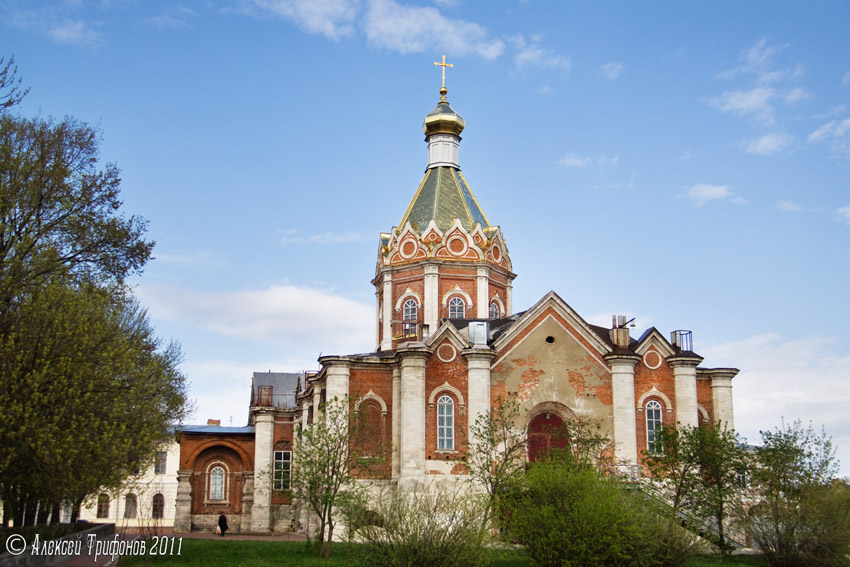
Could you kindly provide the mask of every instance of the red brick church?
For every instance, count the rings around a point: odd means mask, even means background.
[[[738,369],[700,367],[703,358],[693,351],[690,331],[674,331],[667,337],[653,327],[634,339],[624,316],[614,316],[611,329],[589,324],[553,291],[522,312],[514,312],[512,292],[515,275],[503,231],[488,220],[460,169],[459,146],[465,121],[450,105],[443,86],[437,106],[425,116],[423,127],[428,147],[428,167],[398,225],[380,236],[374,285],[376,294],[376,351],[363,354],[321,356],[319,371],[305,374],[254,373],[250,414],[247,427],[200,426],[183,428],[175,529],[212,528],[220,512],[225,512],[236,531],[287,531],[296,525],[288,491],[292,464],[299,457],[291,450],[295,425],[312,423],[323,401],[347,396],[357,400],[357,410],[375,432],[375,442],[391,449],[383,477],[408,489],[430,480],[456,478],[464,474],[469,425],[498,398],[514,397],[521,404],[529,435],[529,459],[533,459],[553,442],[546,432],[576,416],[601,421],[617,462],[637,464],[661,424],[719,422],[733,429],[732,380]]]

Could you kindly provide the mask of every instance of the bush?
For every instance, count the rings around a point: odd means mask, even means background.
[[[743,507],[738,512],[738,519],[764,554],[771,567],[794,567],[801,565],[816,567],[850,566],[850,486],[831,480],[837,469],[831,440],[825,433],[817,434],[811,426],[805,427],[799,421],[789,424],[785,424],[773,431],[761,431],[763,445],[756,449],[755,464],[751,473],[751,488],[756,500],[748,509]]]
[[[486,505],[481,496],[473,493],[467,485],[452,489],[432,487],[424,492],[406,492],[394,491],[348,510],[347,520],[355,536],[364,541],[357,551],[361,565],[379,567],[474,567],[484,564],[489,556],[485,547],[488,531]]]
[[[537,564],[546,567],[617,567],[621,566],[672,567],[680,565],[696,551],[694,537],[658,513],[653,502],[641,495],[628,492],[618,480],[604,478],[594,467],[564,461],[550,460],[535,464],[510,488],[504,502],[511,536],[523,545]]]

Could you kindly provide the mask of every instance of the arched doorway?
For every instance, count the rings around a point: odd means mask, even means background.
[[[566,424],[561,416],[553,412],[541,412],[531,419],[528,426],[528,457],[530,463],[544,458],[551,449],[569,449],[569,439]]]

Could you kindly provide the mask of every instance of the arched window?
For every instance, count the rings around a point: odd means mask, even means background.
[[[461,319],[465,317],[465,303],[463,299],[459,297],[452,297],[449,301],[448,305],[449,309],[449,319]]]
[[[135,494],[127,494],[125,498],[124,515],[124,519],[132,519],[136,518],[137,514],[137,498]]]
[[[658,434],[662,426],[662,406],[657,400],[650,400],[645,407],[647,442],[647,449],[649,453],[656,453],[660,452],[660,448],[657,444],[657,440]]]
[[[454,400],[448,395],[442,395],[438,400],[437,404],[438,424],[438,450],[454,450]]]
[[[404,337],[415,336],[416,334],[416,324],[418,317],[418,303],[413,299],[407,299],[403,305],[403,318],[402,327],[403,325],[402,333]]]
[[[498,303],[494,302],[493,301],[490,305],[489,312],[489,317],[492,319],[498,318],[500,315],[500,311]]]
[[[152,519],[162,519],[164,516],[165,499],[163,494],[158,493],[153,496],[152,503]]]
[[[211,469],[209,477],[209,500],[225,500],[225,471],[223,467],[220,466],[216,466]]]
[[[109,518],[110,499],[108,495],[104,493],[99,495],[97,505],[97,512],[96,514],[97,518]]]

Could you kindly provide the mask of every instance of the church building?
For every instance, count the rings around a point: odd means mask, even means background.
[[[376,446],[387,447],[388,463],[378,475],[409,490],[429,481],[464,477],[471,424],[497,400],[511,398],[519,402],[529,437],[528,458],[532,461],[558,442],[551,432],[575,418],[597,420],[611,441],[610,451],[619,464],[638,466],[662,424],[718,423],[733,429],[732,381],[738,369],[701,367],[703,358],[694,352],[691,331],[673,330],[668,336],[653,327],[633,338],[626,317],[614,315],[610,329],[588,323],[553,291],[528,308],[515,313],[512,297],[514,274],[506,239],[500,227],[489,221],[460,168],[459,147],[465,122],[449,103],[444,82],[436,107],[426,115],[423,126],[427,147],[427,168],[397,226],[380,235],[374,280],[376,337],[374,353],[320,356],[320,370],[304,374],[254,373],[249,426],[234,428],[215,426],[182,430],[175,529],[210,528],[220,512],[227,513],[231,526],[244,531],[285,531],[296,526],[288,492],[291,468],[298,455],[291,450],[296,423],[306,426],[319,417],[321,403],[334,398],[356,400],[354,409],[370,428]]]

